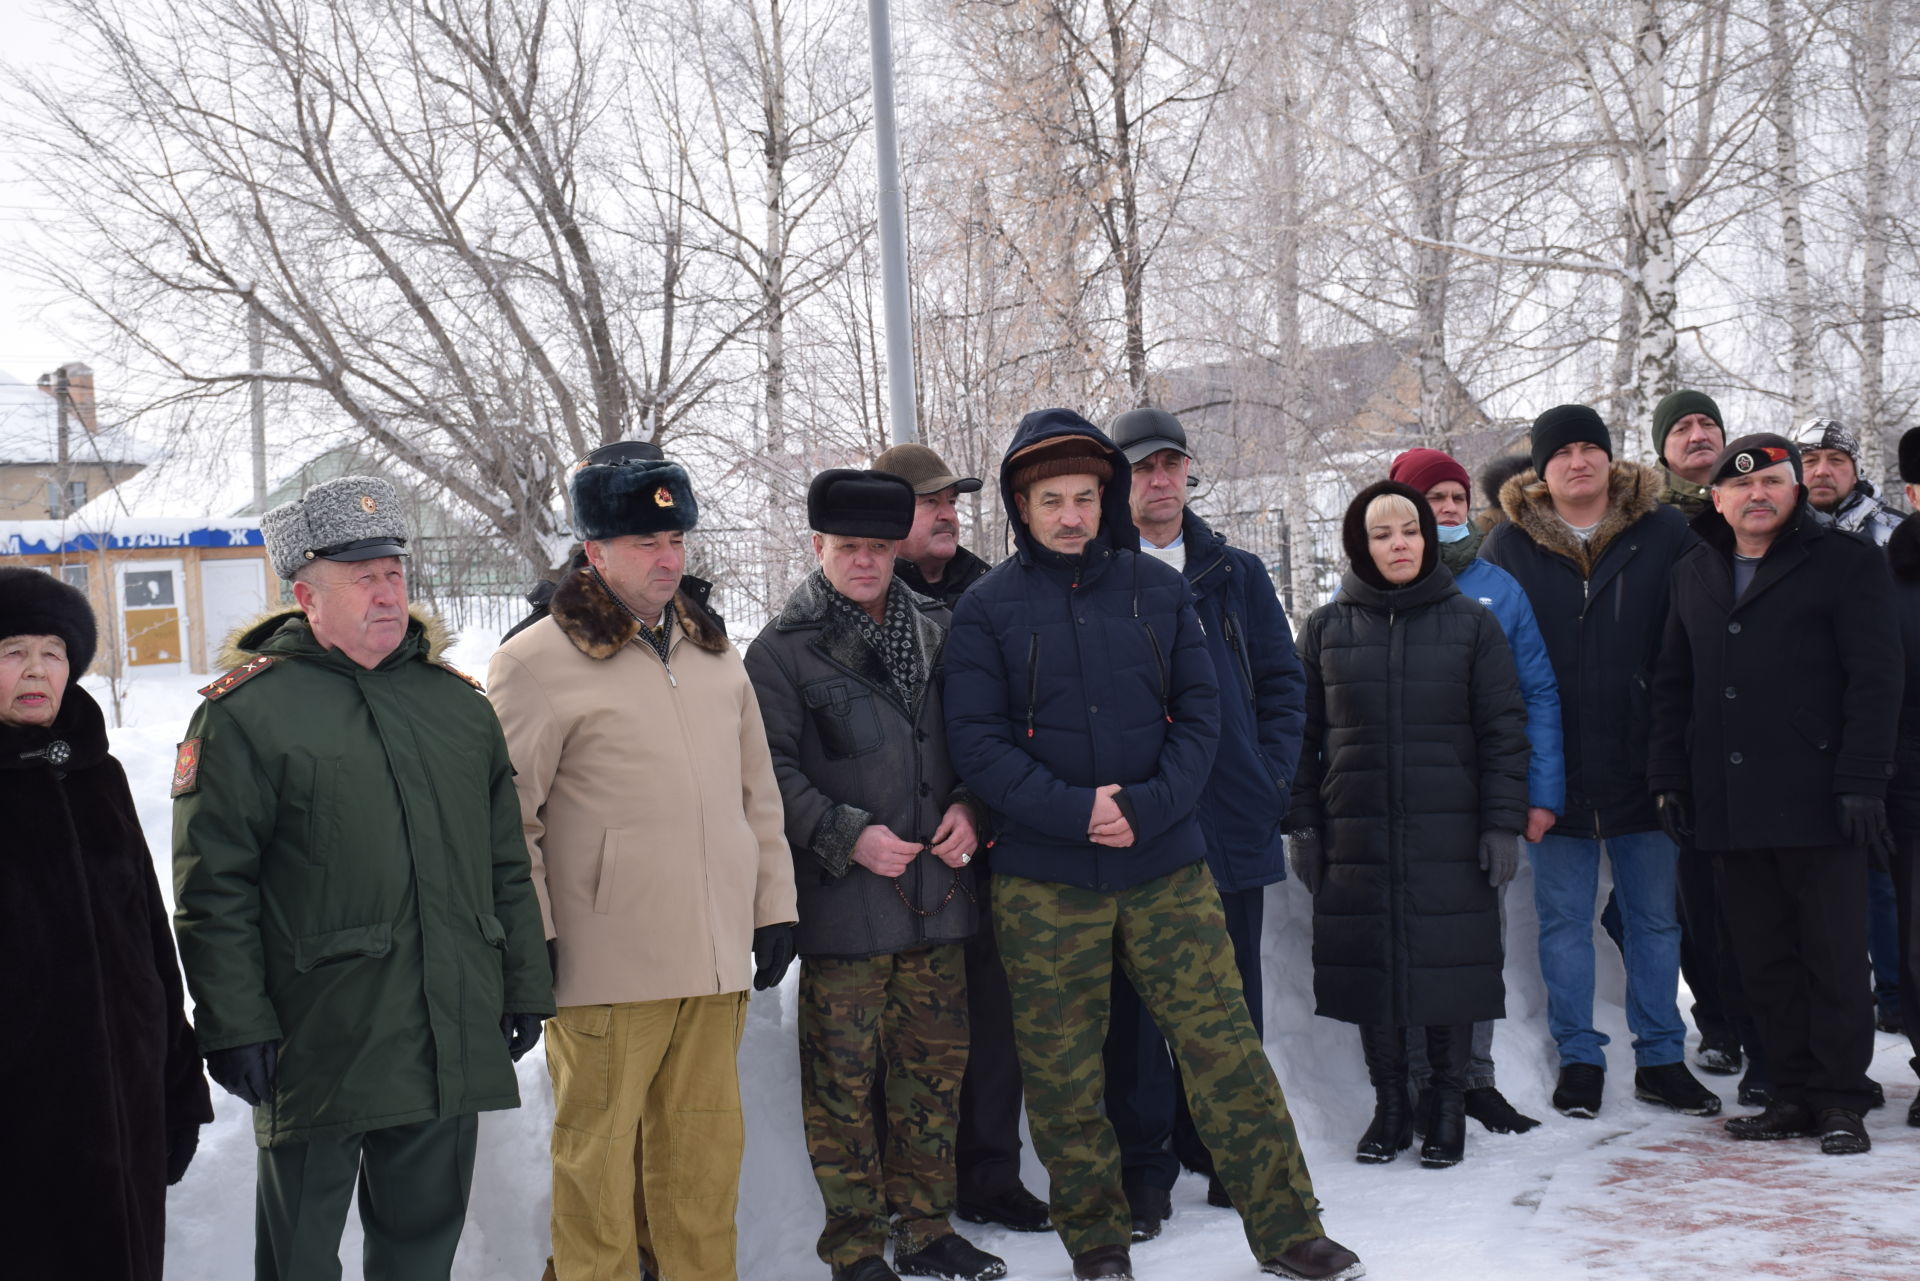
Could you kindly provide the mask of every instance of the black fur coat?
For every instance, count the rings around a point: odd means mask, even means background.
[[[6,978],[0,1096],[8,1101],[6,1159],[0,1162],[0,1255],[6,1276],[144,1281],[162,1276],[169,1146],[180,1165],[212,1111],[201,1064],[183,1009],[182,987],[167,914],[123,770],[109,754],[101,710],[82,689],[70,685],[53,727],[0,726],[0,971]],[[71,758],[56,765],[45,752],[55,741],[69,746]]]

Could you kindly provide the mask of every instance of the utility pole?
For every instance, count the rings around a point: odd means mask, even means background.
[[[912,353],[904,207],[898,160],[898,135],[895,112],[889,0],[868,0],[878,184],[878,221],[886,338],[890,433],[893,444],[917,441],[917,400]]]
[[[247,301],[251,418],[251,431],[254,511],[257,517],[265,514],[267,497],[267,484],[264,389],[262,380],[264,361],[264,340],[261,313],[250,292]]]

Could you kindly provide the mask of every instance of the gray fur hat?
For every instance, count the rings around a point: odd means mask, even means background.
[[[267,511],[261,521],[263,539],[276,573],[289,581],[302,566],[317,559],[359,561],[390,556],[406,556],[407,532],[397,489],[384,479],[368,476],[347,476],[313,485],[299,498]]]

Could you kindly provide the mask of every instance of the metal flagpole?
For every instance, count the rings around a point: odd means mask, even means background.
[[[903,194],[899,175],[898,136],[895,113],[889,0],[868,0],[877,168],[879,183],[878,220],[886,338],[890,433],[893,443],[908,443],[917,440],[917,401],[913,363]]]

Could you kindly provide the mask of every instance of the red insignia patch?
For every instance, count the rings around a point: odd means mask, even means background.
[[[654,491],[653,500],[658,507],[669,508],[676,506],[669,486],[661,485]]]
[[[178,745],[170,795],[176,798],[196,790],[198,770],[200,766],[202,739],[194,738],[185,741]]]

